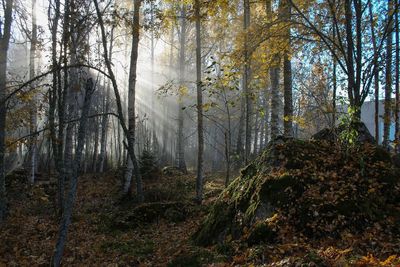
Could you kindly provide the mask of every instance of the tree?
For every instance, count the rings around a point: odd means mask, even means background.
[[[251,75],[250,64],[250,52],[248,46],[249,39],[248,35],[248,31],[250,26],[250,15],[251,17],[250,0],[244,0],[244,15],[243,13],[244,21],[244,29],[245,33],[244,48],[244,60],[243,83],[243,92],[245,96],[245,152],[244,158],[245,160],[245,164],[249,163],[248,162],[251,149],[252,110],[252,99],[250,87]]]
[[[37,146],[37,135],[35,134],[37,130],[37,107],[36,102],[37,100],[35,95],[31,101],[30,109],[30,133],[32,136],[30,141],[29,158],[28,156],[29,161],[30,171],[31,172],[30,177],[30,183],[33,184],[35,180],[35,174],[37,170],[37,153],[38,155]],[[32,32],[30,38],[31,43],[30,52],[29,75],[29,79],[31,80],[36,76],[35,67],[35,60],[37,51],[38,35],[37,23],[36,12],[36,0],[32,0]]]
[[[99,172],[103,172],[104,170],[105,161],[106,157],[107,134],[108,124],[108,115],[104,115],[102,119],[101,126],[101,140],[100,144],[101,144],[100,150],[99,161]],[[107,87],[105,96],[104,97],[105,106],[104,109],[104,113],[108,114],[110,107],[110,98],[109,100],[110,88],[111,86],[109,81],[108,80],[106,87]],[[114,26],[112,26],[110,37],[109,56],[109,58],[112,58],[113,48],[114,30]]]
[[[388,0],[388,9],[387,14],[388,24],[388,30],[389,34],[387,35],[386,44],[386,57],[385,86],[385,90],[384,113],[383,146],[389,149],[390,142],[390,138],[389,133],[390,135],[391,115],[391,108],[392,100],[391,102],[392,90],[392,44],[393,40],[392,36],[393,28],[393,21],[391,18],[393,14],[392,14],[394,10],[392,1]]]
[[[377,49],[377,43],[375,29],[375,24],[373,14],[373,5],[372,1],[369,1],[369,6],[368,4],[370,22],[371,32],[371,38],[373,46],[374,54],[374,65],[375,71],[373,75],[374,75],[374,87],[375,109],[375,114],[374,118],[375,122],[375,134],[376,144],[379,144],[380,135],[379,128],[379,66],[378,57],[379,57]]]
[[[185,93],[186,89],[185,81],[185,77],[186,67],[185,69],[186,61],[186,43],[187,21],[187,17],[186,4],[181,2],[180,19],[180,27],[179,32],[180,36],[179,47],[179,94],[178,117],[178,124],[177,147],[177,162],[178,168],[182,170],[185,174],[187,171],[184,149],[185,151],[184,125],[184,114],[183,97]]]
[[[84,103],[81,115],[79,122],[79,127],[77,139],[78,141],[74,161],[72,165],[73,170],[72,173],[68,195],[60,224],[57,242],[55,250],[53,257],[53,265],[56,267],[60,266],[63,253],[67,236],[69,226],[71,222],[71,219],[76,196],[77,188],[78,177],[80,168],[82,153],[84,147],[86,130],[87,119],[90,107],[91,98],[95,87],[91,78],[89,78],[86,83],[85,90],[85,96]]]
[[[11,31],[13,7],[14,1],[12,0],[6,0],[4,8],[4,20],[0,22],[0,224],[5,220],[7,209],[6,189],[5,184],[5,160],[6,146],[5,142],[6,134],[6,120],[7,108],[6,104],[7,88],[7,68],[8,52],[11,35]]]
[[[203,167],[204,161],[203,157],[204,151],[204,145],[203,122],[203,106],[202,87],[202,83],[201,52],[201,33],[200,0],[195,0],[195,8],[196,30],[196,72],[197,106],[197,117],[198,123],[197,127],[198,133],[198,151],[197,168],[196,191],[196,197],[198,202],[201,204],[203,196]]]
[[[134,11],[132,29],[132,41],[131,56],[129,77],[128,94],[128,123],[129,127],[128,134],[127,138],[133,147],[135,143],[136,117],[135,113],[136,87],[136,76],[138,53],[138,49],[140,37],[139,35],[140,31],[140,17],[139,17],[142,0],[134,0]],[[143,201],[142,177],[141,176],[138,163],[136,158],[130,154],[130,159],[132,162],[136,180],[136,191],[139,203]]]
[[[332,54],[345,78],[347,85],[347,96],[351,107],[356,110],[355,119],[359,120],[361,116],[361,107],[369,93],[370,87],[378,66],[375,62],[374,57],[370,57],[369,53],[362,53],[372,45],[368,38],[362,38],[370,35],[366,34],[367,27],[363,27],[363,22],[367,12],[364,12],[365,8],[362,1],[356,0],[333,1],[323,2],[322,3],[316,2],[312,9],[309,7],[313,5],[298,5],[292,0],[288,0],[296,13],[292,14],[300,17],[298,24],[307,32],[317,37],[313,39],[321,44]],[[331,27],[327,27],[322,17],[329,17],[333,18],[333,23],[332,28],[335,28],[335,40],[329,34]],[[378,29],[382,34],[382,40],[387,37],[390,32],[388,22]],[[380,54],[384,46],[384,42],[382,41],[376,46],[375,53]],[[392,19],[392,14],[388,18],[389,23]]]
[[[273,51],[277,49],[272,45],[273,55],[271,56],[272,60],[269,69],[270,82],[271,86],[271,118],[270,116],[271,139],[276,138],[279,134],[279,121],[280,99],[280,91],[279,87],[280,73],[280,65],[281,59],[278,52]],[[272,0],[266,0],[266,12],[267,20],[272,23]],[[268,28],[269,32],[271,30],[269,26]]]
[[[400,78],[400,54],[399,33],[399,11],[397,6],[397,10],[395,14],[395,34],[396,38],[395,51],[395,97],[396,101],[395,106],[395,143],[396,153],[400,153],[400,120],[399,116],[400,110],[400,90],[399,86]]]
[[[282,9],[283,15],[282,13],[283,22],[286,24],[284,36],[285,42],[285,46],[283,58],[284,88],[284,135],[288,137],[293,137],[293,102],[292,97],[293,99],[292,92],[292,66],[290,56],[291,58],[290,51],[290,30],[291,8],[290,3],[286,0],[282,0],[282,5],[283,5]]]
[[[61,72],[59,65],[57,49],[58,25],[60,18],[60,0],[55,0],[54,7],[54,13],[53,18],[49,19],[52,23],[50,26],[52,44],[51,49],[52,75],[52,86],[49,92],[49,109],[48,114],[50,134],[54,158],[55,166],[58,173],[57,200],[58,212],[60,216],[63,210],[64,198],[64,166],[62,152],[63,151],[64,121],[63,114],[64,114],[61,81]],[[58,134],[56,130],[55,120],[57,103],[58,105],[59,114],[58,121]],[[50,6],[48,11],[51,11]]]

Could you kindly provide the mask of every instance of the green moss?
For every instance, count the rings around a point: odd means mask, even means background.
[[[217,244],[216,249],[217,252],[225,256],[229,257],[233,256],[235,251],[234,248],[231,243],[223,242],[225,243]]]
[[[194,239],[197,244],[206,245],[213,244],[223,241],[227,235],[235,239],[240,238],[245,233],[244,228],[253,229],[248,236],[248,243],[253,244],[273,240],[273,235],[267,225],[255,225],[255,222],[266,219],[271,212],[279,210],[288,225],[295,231],[317,238],[333,234],[339,235],[341,230],[358,231],[387,216],[388,212],[386,206],[400,202],[400,194],[395,189],[399,182],[400,175],[391,162],[387,152],[370,144],[357,147],[357,153],[352,154],[345,158],[340,150],[332,148],[332,143],[324,141],[302,141],[291,139],[275,143],[270,143],[265,151],[254,161],[241,171],[241,176],[235,179],[227,189],[223,191],[211,209],[207,218],[196,233]]]
[[[233,207],[228,205],[225,202],[219,201],[212,207],[210,212],[205,221],[196,233],[194,234],[193,239],[194,243],[200,245],[209,245],[217,242],[221,235],[225,230],[229,231],[232,227],[232,222],[233,224],[232,218],[234,217],[235,211]]]

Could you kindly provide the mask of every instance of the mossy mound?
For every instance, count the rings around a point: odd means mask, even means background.
[[[176,223],[184,221],[191,214],[192,210],[193,204],[189,203],[177,202],[155,202],[153,203],[147,203],[136,206],[131,209],[125,209],[116,214],[114,218],[111,223],[111,227],[120,230],[125,230],[134,229],[141,226],[157,222],[161,220],[165,220]]]
[[[399,172],[393,165],[390,155],[383,149],[368,143],[362,144],[351,152],[343,151],[333,143],[319,140],[305,141],[281,138],[270,143],[264,152],[252,163],[242,170],[241,175],[225,190],[221,194],[211,209],[206,219],[193,237],[196,244],[207,245],[237,239],[245,240],[249,245],[276,242],[290,235],[303,236],[315,239],[326,237],[334,238],[340,236],[343,232],[360,233],[367,227],[383,220],[387,221],[385,226],[398,233],[396,226],[399,226],[400,180]]]

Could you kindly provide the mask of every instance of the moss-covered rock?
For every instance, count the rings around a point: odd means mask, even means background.
[[[381,148],[369,143],[356,147],[353,153],[343,152],[331,142],[317,140],[305,141],[281,138],[270,143],[264,152],[253,162],[241,171],[241,175],[231,183],[229,187],[221,193],[205,220],[193,237],[196,244],[207,245],[233,239],[243,239],[251,245],[279,240],[279,236],[291,231],[315,238],[326,236],[338,236],[341,231],[359,232],[369,225],[393,213],[390,207],[399,200],[399,172],[393,165],[389,154]],[[275,220],[272,226],[271,220]]]
[[[131,209],[125,209],[121,211],[114,215],[114,218],[111,224],[111,227],[120,230],[125,230],[134,229],[141,226],[148,224],[154,223],[162,219],[172,222],[177,222],[184,221],[186,217],[190,215],[193,204],[189,203],[179,202],[155,202],[153,203],[147,203],[136,206]]]

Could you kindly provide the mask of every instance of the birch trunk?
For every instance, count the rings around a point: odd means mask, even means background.
[[[73,164],[72,165],[73,170],[70,183],[70,187],[67,200],[61,221],[59,230],[57,243],[53,257],[53,265],[57,267],[60,266],[67,236],[68,230],[71,220],[77,189],[78,176],[85,140],[86,126],[87,122],[87,118],[90,108],[91,97],[93,92],[94,87],[92,79],[88,79],[86,83],[85,94],[85,98],[83,107],[82,112],[79,123],[78,138],[77,136],[78,142],[77,147]]]
[[[392,45],[393,37],[392,39],[393,25],[393,21],[390,17],[392,13],[392,1],[388,0],[388,12],[387,17],[389,22],[388,29],[387,41],[386,46],[386,59],[385,82],[386,80],[385,87],[385,91],[384,114],[384,122],[383,145],[384,147],[389,148],[390,142],[390,138],[389,133],[390,135],[391,115],[391,105],[392,83]]]
[[[120,95],[116,78],[113,71],[111,62],[108,56],[107,40],[105,30],[104,23],[101,12],[99,8],[98,2],[97,0],[93,0],[95,7],[98,20],[101,32],[101,37],[103,48],[104,53],[103,54],[105,62],[109,75],[109,79],[111,80],[113,87],[116,102],[119,121],[122,128],[124,132],[125,136],[130,137],[130,132],[126,124]],[[133,159],[136,160],[133,140],[131,138],[127,138],[127,148],[129,156]],[[134,171],[140,175],[137,177],[137,181],[141,181],[140,173],[138,168]],[[140,1],[135,0],[135,7],[140,6]],[[139,11],[137,7],[136,11],[138,16]],[[137,15],[137,23],[139,23],[139,19]],[[139,196],[139,200],[141,200],[143,196]],[[139,31],[139,29],[136,30]]]
[[[136,94],[136,83],[137,75],[136,77],[137,65],[138,53],[140,24],[139,23],[139,17],[142,0],[134,0],[134,11],[132,39],[132,44],[131,57],[129,78],[128,93],[128,124],[129,126],[127,139],[133,150],[130,154],[130,158],[133,164],[133,168],[136,180],[136,192],[139,202],[143,202],[143,198],[142,179],[139,169],[138,163],[136,157],[134,153],[135,135],[136,127],[135,98]],[[132,186],[131,191],[132,193]]]

